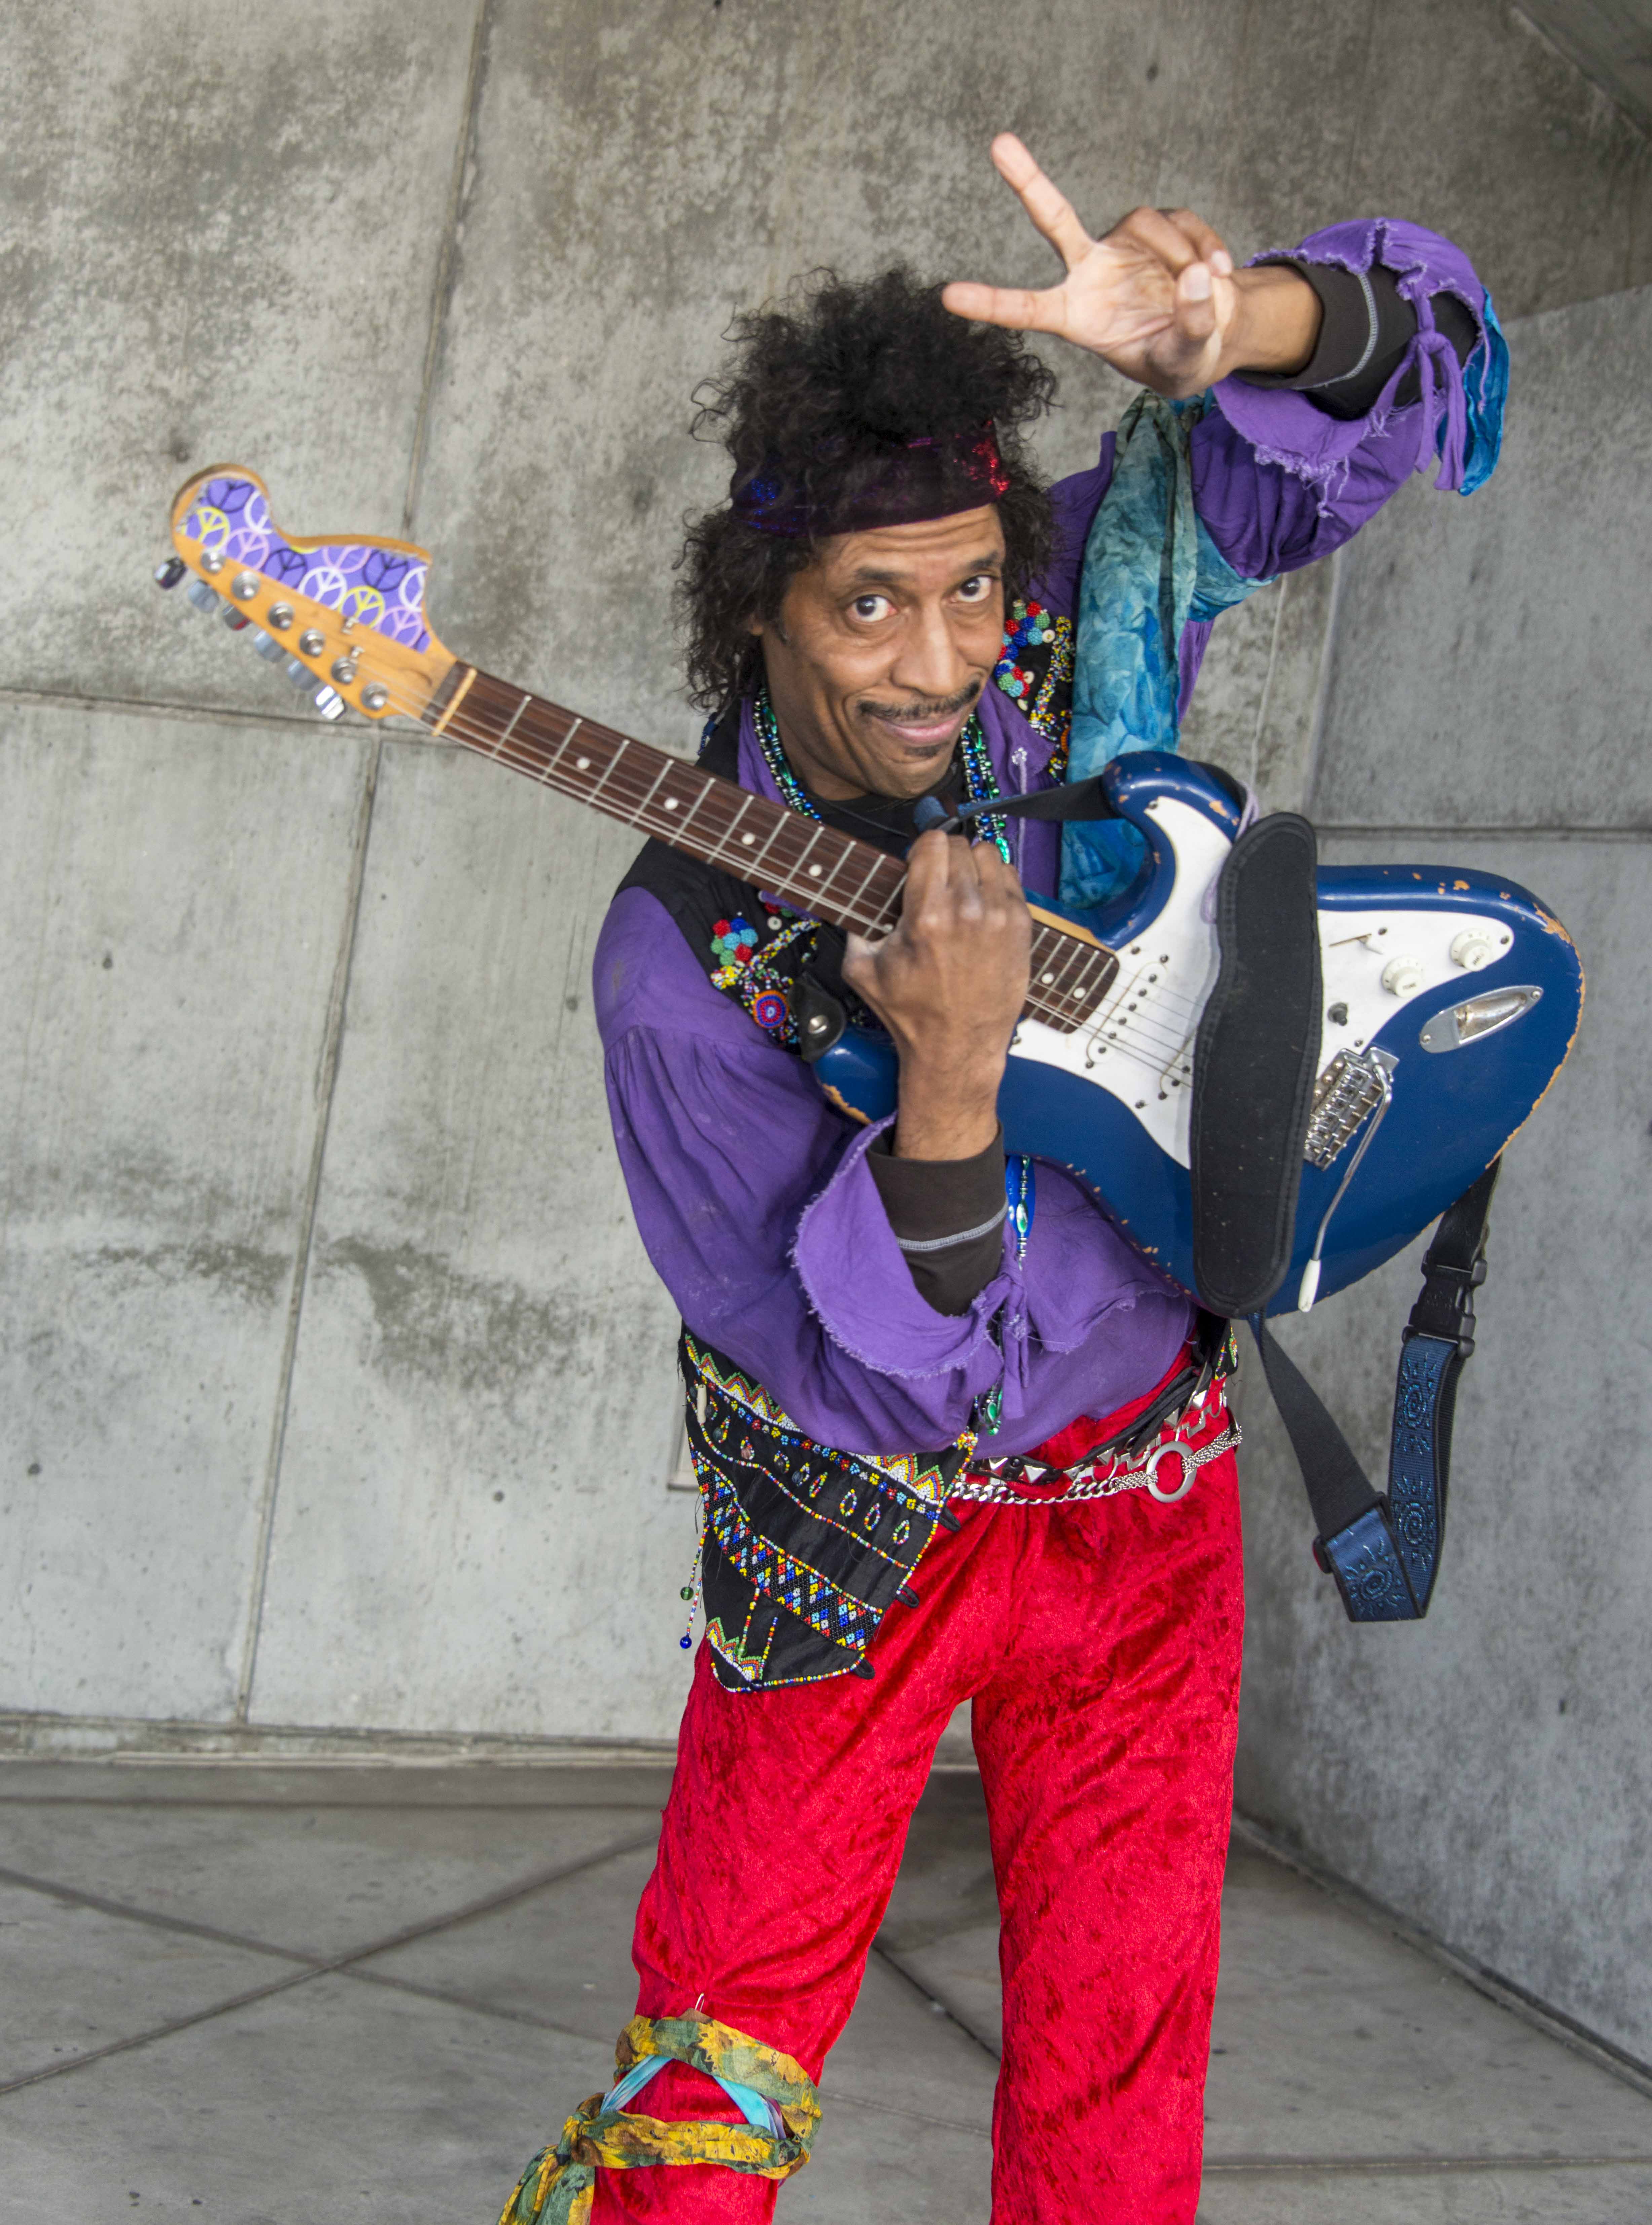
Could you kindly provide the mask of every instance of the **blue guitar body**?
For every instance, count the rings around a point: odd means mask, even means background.
[[[1392,865],[1321,868],[1318,876],[1323,1006],[1315,1099],[1298,1201],[1293,1259],[1267,1311],[1293,1312],[1361,1278],[1411,1241],[1471,1184],[1529,1116],[1568,1054],[1580,1014],[1584,981],[1577,951],[1560,922],[1514,881],[1468,870]],[[1080,916],[1035,897],[1035,914],[1116,954],[1119,970],[1083,1025],[1070,1033],[1024,1017],[1013,1042],[999,1103],[1008,1151],[1059,1166],[1078,1180],[1132,1243],[1183,1290],[1196,1296],[1190,1165],[1190,1099],[1195,1034],[1218,967],[1212,891],[1240,824],[1233,799],[1202,769],[1154,751],[1117,759],[1105,777],[1113,807],[1146,837],[1148,859],[1133,887],[1111,907]],[[878,1119],[895,1109],[897,1065],[886,1036],[851,1026],[814,1068],[832,1099],[863,1118]]]

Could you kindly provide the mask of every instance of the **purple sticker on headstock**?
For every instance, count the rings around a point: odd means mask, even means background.
[[[218,477],[201,485],[182,524],[184,535],[244,568],[259,570],[276,582],[420,652],[431,640],[424,611],[427,564],[401,551],[370,544],[332,544],[301,551],[284,542],[273,525],[263,493],[251,480]]]

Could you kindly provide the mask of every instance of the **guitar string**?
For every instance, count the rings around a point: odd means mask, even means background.
[[[1175,1031],[1174,1010],[1166,1013],[1173,1026],[1155,1025],[1144,1012],[1132,1024],[1118,1007],[1136,982],[1133,980],[1110,1000],[1104,988],[1095,1005],[1082,1011],[1074,1025],[1072,1010],[1057,1011],[1055,1017],[1066,1024],[1065,1032],[1084,1035],[1091,1054],[1088,1062],[1110,1052],[1162,1077],[1186,1049],[1188,1030]],[[500,745],[504,738],[485,724],[469,716],[456,716],[443,731],[482,754],[537,778],[541,785],[552,785],[555,770],[548,752],[560,752],[580,722],[575,714],[567,714],[575,721],[554,744],[538,745],[548,751],[544,757]],[[668,758],[646,791],[626,801],[636,815],[630,823],[643,826],[649,797],[669,771],[679,765],[690,773],[695,770],[691,762],[658,752]],[[1065,1003],[1069,1007],[1076,999],[1057,982],[1048,997],[1041,993],[1037,984],[1029,988],[1029,1004],[1035,1009]],[[1134,1041],[1127,1042],[1111,1035],[1105,1048],[1098,1040],[1110,1018],[1135,1028]],[[1067,962],[1067,970],[1090,948],[1075,936],[1063,936],[1060,929],[1042,929],[1078,947]],[[619,764],[621,749],[627,745],[647,751],[650,745],[636,743],[632,738],[616,735],[611,772]],[[1157,998],[1168,1006],[1181,1006],[1187,1017],[1193,1017],[1193,1002],[1167,991]],[[394,695],[389,707],[423,723],[410,700]],[[661,833],[674,831],[680,823],[669,821],[658,814]],[[616,796],[632,777],[628,769],[616,789]],[[841,907],[852,918],[855,903]],[[1117,954],[1104,950],[1099,954],[1117,960]],[[568,792],[578,798],[579,791],[570,785]],[[879,920],[888,900],[873,917]],[[598,728],[592,740],[608,730]],[[560,712],[560,707],[547,705],[548,708]]]
[[[1029,986],[1029,1004],[1035,1009],[1064,1002],[1070,1009],[1058,1011],[1055,1017],[1067,1024],[1066,1031],[1084,1036],[1088,1053],[1087,1066],[1109,1052],[1163,1078],[1186,1050],[1189,1029],[1176,1027],[1178,1006],[1185,1021],[1193,1017],[1193,1002],[1166,989],[1153,1002],[1165,1005],[1164,1024],[1151,1012],[1140,1013],[1133,1024],[1120,1005],[1127,1004],[1130,988],[1140,988],[1138,967],[1136,976],[1110,999],[1104,988],[1096,1004],[1079,1014],[1076,1026],[1070,1007],[1077,999],[1057,981],[1049,998],[1039,993],[1040,984]],[[567,714],[576,721],[554,743],[539,745],[547,755],[529,755],[508,745],[510,726],[500,736],[486,724],[468,716],[456,716],[443,731],[481,753],[536,777],[541,784],[551,785],[556,769],[548,752],[560,752],[576,729],[578,714]],[[668,757],[646,790],[626,799],[636,825],[643,825],[651,796],[674,765],[693,771],[690,762]],[[624,745],[648,751],[649,745],[637,744],[630,738],[617,735],[610,773],[619,766]],[[1135,1030],[1132,1037],[1122,1041],[1117,1032],[1109,1031],[1106,1046],[1099,1040],[1110,1020]],[[1043,930],[1079,946],[1066,964],[1069,971],[1086,948],[1077,937],[1064,937],[1057,929]],[[419,716],[410,701],[397,696],[392,707],[415,719]],[[616,798],[633,777],[627,768],[615,788]],[[661,832],[674,831],[681,822],[672,822],[659,814]],[[842,907],[852,920],[857,903]],[[887,907],[887,898],[875,916],[879,919]],[[546,706],[560,713],[561,707]],[[541,700],[529,696],[529,704]]]
[[[1068,1032],[1085,1036],[1092,1055],[1117,1055],[1150,1072],[1161,1073],[1174,1063],[1185,1048],[1188,1035],[1174,1030],[1175,1011],[1168,1009],[1165,1017],[1174,1024],[1168,1028],[1151,1023],[1146,1014],[1123,1024],[1135,1027],[1135,1043],[1142,1043],[1148,1056],[1130,1044],[1111,1037],[1104,1049],[1097,1042],[1109,1018],[1123,1018],[1118,1011],[1120,995],[1109,999],[1110,983],[1095,1005],[1082,1013],[1074,1027],[1071,1011],[1057,1011],[1056,1018],[1066,1024]],[[457,714],[434,739],[453,735],[457,741],[503,764],[536,778],[541,785],[553,786],[556,769],[549,753],[561,751],[581,720],[571,713],[574,722],[554,743],[539,745],[547,755],[530,754],[510,744],[506,737],[498,735],[484,723],[467,715]],[[690,774],[696,770],[691,761],[659,752],[669,759],[642,796],[626,800],[636,815],[630,822],[642,827],[650,796],[671,770],[679,766]],[[1029,1005],[1048,1007],[1073,1001],[1057,981],[1047,995],[1041,992],[1038,984],[1029,986]],[[424,723],[412,700],[391,688],[386,707]],[[1193,1002],[1166,990],[1153,1001],[1170,1008],[1180,1006],[1187,1017],[1193,1017]],[[1077,946],[1065,969],[1069,971],[1078,957],[1092,947],[1056,928],[1041,930]],[[648,750],[650,745],[637,744],[633,738],[617,735],[611,773],[618,764],[623,745]],[[841,907],[853,922],[863,891],[858,890],[856,900]],[[659,814],[661,833],[673,832],[678,824]],[[887,898],[865,924],[878,924],[887,906]],[[631,777],[628,770],[617,787],[617,797]],[[529,695],[523,709],[541,700]],[[579,791],[571,785],[567,792],[578,800]],[[592,742],[607,731],[598,727]],[[1104,950],[1102,954],[1117,960],[1118,954]],[[560,707],[547,705],[548,708],[560,712]]]

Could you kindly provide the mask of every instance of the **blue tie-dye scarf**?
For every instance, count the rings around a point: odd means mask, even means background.
[[[1131,406],[1118,429],[1112,479],[1087,536],[1078,598],[1073,720],[1067,780],[1080,782],[1125,751],[1149,749],[1174,752],[1179,746],[1180,643],[1187,622],[1212,620],[1270,581],[1242,577],[1225,561],[1193,506],[1191,436],[1212,401],[1209,394],[1173,402],[1144,390]],[[1508,352],[1488,296],[1484,303],[1483,337],[1463,375],[1456,440],[1462,454],[1461,492],[1471,493],[1489,478],[1497,459],[1508,384]],[[1115,821],[1070,823],[1063,831],[1060,896],[1068,903],[1086,907],[1104,903],[1128,887],[1144,854],[1136,830]],[[1439,438],[1443,452],[1454,413],[1441,416]],[[1425,338],[1436,354],[1450,344],[1431,333]]]

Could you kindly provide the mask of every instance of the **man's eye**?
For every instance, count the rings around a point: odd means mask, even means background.
[[[882,618],[892,607],[887,598],[877,594],[869,594],[857,599],[852,605],[853,613],[861,620],[873,621]]]
[[[978,574],[964,582],[959,592],[964,600],[971,602],[984,601],[990,597],[995,581],[990,574]]]

